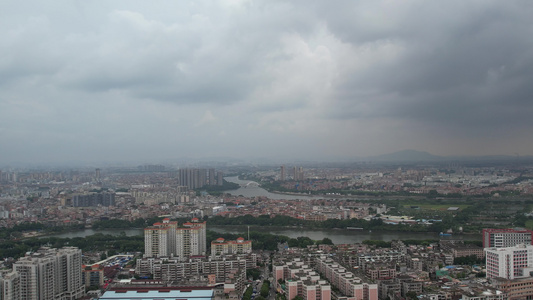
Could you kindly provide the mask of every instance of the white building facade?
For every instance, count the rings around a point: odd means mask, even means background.
[[[186,222],[180,227],[176,221],[171,221],[165,218],[162,223],[156,223],[152,226],[145,228],[144,232],[145,236],[145,253],[144,257],[178,257],[185,260],[191,256],[200,255],[205,255],[207,250],[206,243],[206,222],[200,222],[195,218],[190,222]]]
[[[493,247],[485,249],[486,259],[487,278],[494,278],[499,277],[507,279],[512,279],[530,276],[530,272],[533,272],[533,245],[521,244],[511,247],[499,248]]]
[[[50,299],[71,300],[78,299],[84,295],[84,287],[82,283],[81,272],[81,250],[74,247],[66,247],[59,249],[43,248],[36,252],[22,258],[13,265],[13,270],[20,275],[19,292],[19,299],[24,300],[46,300]]]
[[[11,271],[7,271],[9,272],[4,272],[0,273],[0,288],[1,290],[0,295],[0,299],[5,300],[16,300],[20,299],[20,276],[17,272]]]

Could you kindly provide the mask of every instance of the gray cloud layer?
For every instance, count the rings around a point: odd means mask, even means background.
[[[0,106],[0,164],[14,161],[109,160],[137,159],[151,161],[187,156],[279,157],[322,158],[386,153],[412,147],[438,154],[532,154],[533,101],[533,11],[528,1],[453,1],[439,2],[417,1],[227,1],[162,1],[155,4],[138,1],[55,1],[53,5],[39,1],[0,1]]]

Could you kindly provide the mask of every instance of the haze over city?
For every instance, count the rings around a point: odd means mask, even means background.
[[[372,156],[412,148],[438,155],[531,155],[533,147],[532,131],[533,11],[527,1],[290,1],[234,1],[162,1],[158,2],[126,1],[2,1],[0,5],[0,164],[111,161],[160,161],[181,158],[202,158],[217,157],[325,160]]]

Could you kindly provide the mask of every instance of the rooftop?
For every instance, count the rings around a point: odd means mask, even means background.
[[[144,288],[133,290],[121,289],[110,291],[105,292],[100,299],[104,300],[111,299],[129,299],[136,300],[134,299],[145,300],[156,299],[160,300],[173,299],[171,300],[178,299],[185,300],[189,299],[200,300],[209,300],[213,298],[213,290],[193,290],[165,288],[149,289],[145,289]]]

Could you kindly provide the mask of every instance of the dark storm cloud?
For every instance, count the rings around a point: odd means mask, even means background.
[[[93,92],[99,92],[113,90],[124,90],[134,97],[182,103],[228,103],[246,100],[254,88],[270,83],[271,79],[268,74],[263,74],[265,65],[273,64],[285,57],[276,54],[281,33],[296,31],[303,34],[312,33],[312,20],[296,12],[289,17],[289,12],[296,9],[287,4],[275,3],[268,7],[263,4],[251,7],[245,14],[228,13],[224,16],[209,14],[191,17],[190,24],[164,24],[148,19],[143,14],[127,11],[116,11],[110,15],[110,27],[101,36],[95,37],[98,46],[93,51],[89,50],[76,60],[75,69],[70,68],[65,76],[69,78],[67,85]],[[116,41],[118,35],[123,37]]]
[[[53,3],[5,1],[0,4],[0,136],[5,146],[0,154],[15,159],[42,158],[43,153],[55,159],[85,157],[102,158],[111,153],[122,159],[122,148],[137,149],[127,154],[134,158],[150,152],[153,157],[205,154],[275,156],[290,152],[296,155],[366,155],[416,147],[427,151],[444,149],[438,154],[473,154],[480,149],[493,153],[511,151],[530,152],[533,108],[533,13],[527,1],[294,1],[256,1],[236,0],[146,3],[141,1],[58,1]],[[94,145],[104,142],[109,150],[99,151]]]
[[[364,11],[354,11],[353,22],[346,18],[328,18],[329,28],[344,40],[354,45],[363,43],[378,44],[384,40],[399,47],[395,59],[376,63],[363,72],[353,71],[340,82],[336,95],[340,109],[334,114],[345,118],[383,116],[416,120],[431,126],[465,126],[463,132],[468,132],[469,128],[484,127],[492,128],[494,124],[500,123],[507,127],[533,125],[527,116],[533,109],[533,86],[529,83],[533,77],[533,43],[526,36],[533,34],[531,12],[525,9],[527,3],[450,1],[445,3],[417,2],[403,8],[399,16],[384,6],[380,6],[381,13],[373,11],[374,16],[391,17],[389,26],[367,26],[359,21],[359,16],[366,15]],[[367,112],[359,106],[367,101],[370,108]],[[366,96],[360,91],[373,91]],[[379,24],[381,20],[373,20]]]

